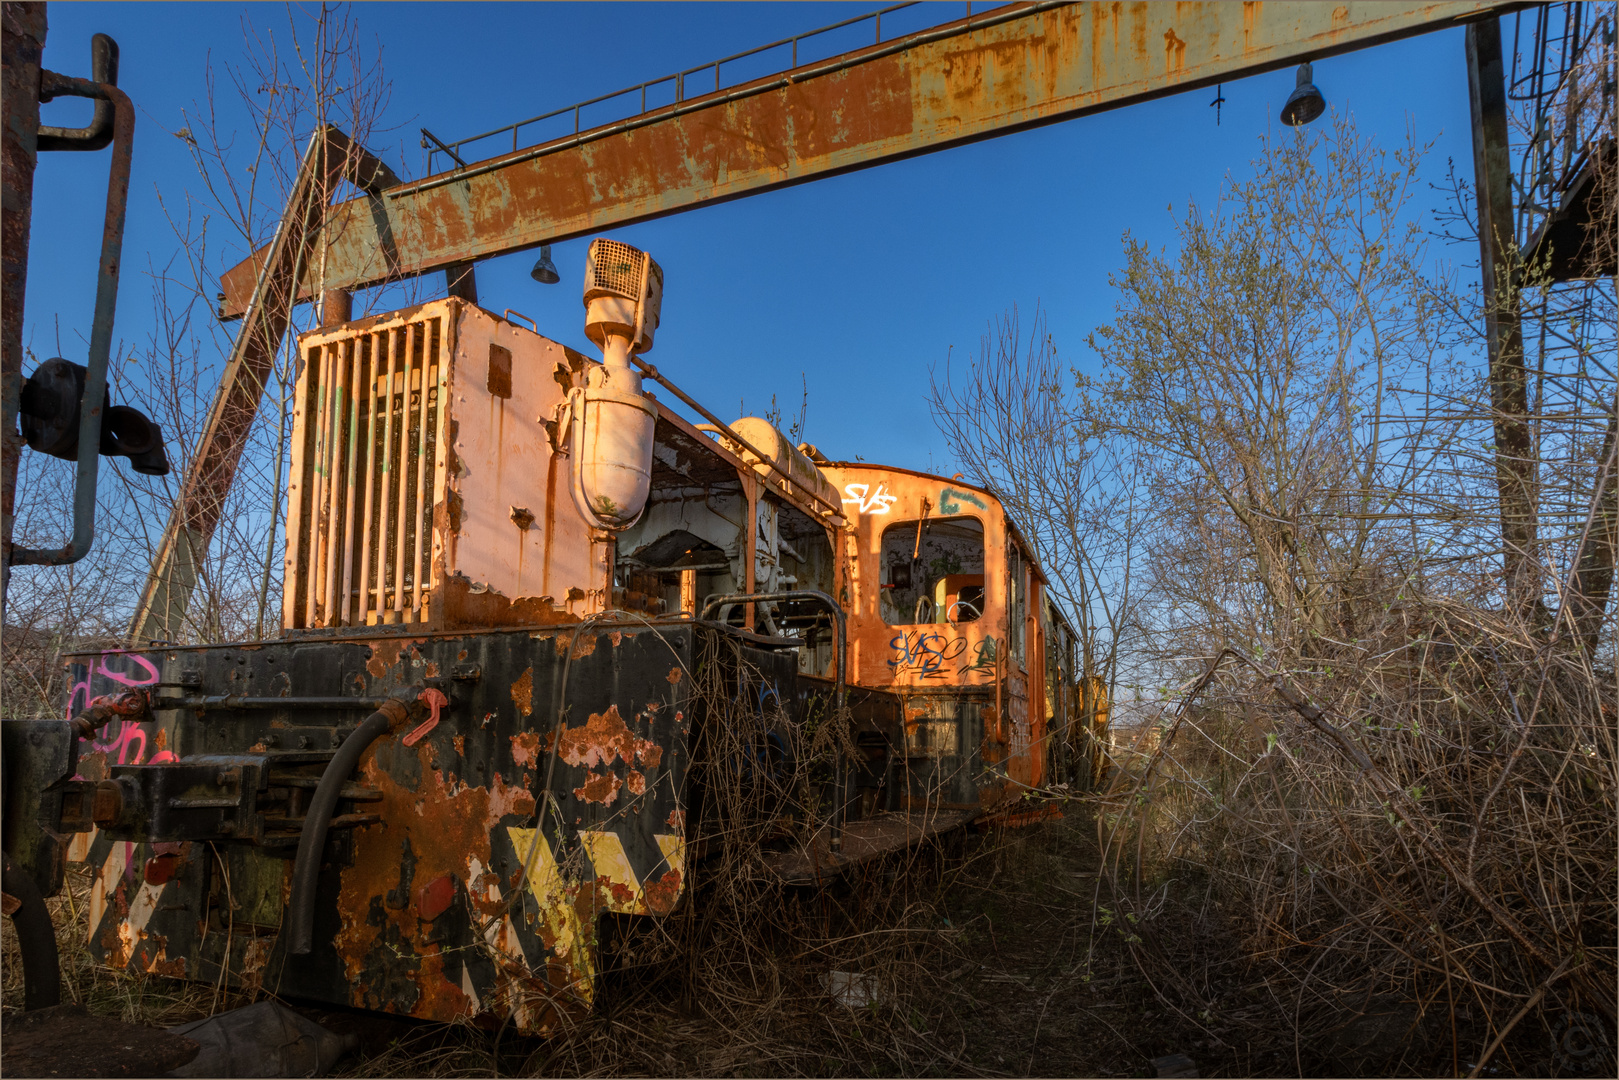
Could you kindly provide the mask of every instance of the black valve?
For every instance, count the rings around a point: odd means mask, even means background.
[[[58,357],[45,360],[29,377],[20,394],[20,428],[27,443],[33,450],[66,460],[77,460],[81,410],[87,374],[87,368]],[[161,427],[139,410],[128,406],[110,405],[103,408],[100,429],[99,453],[106,456],[126,456],[137,473],[156,476],[167,475],[169,468]]]

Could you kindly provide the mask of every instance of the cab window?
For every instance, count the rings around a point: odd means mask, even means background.
[[[982,617],[986,601],[984,569],[984,531],[982,523],[973,517],[921,518],[891,524],[883,531],[880,561],[880,611],[885,622],[892,625],[972,623]]]

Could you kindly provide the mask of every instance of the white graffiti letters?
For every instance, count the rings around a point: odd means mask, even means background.
[[[844,491],[846,497],[841,500],[844,505],[855,505],[857,514],[886,514],[898,497],[887,493],[886,482],[878,482],[875,492],[871,492],[869,484],[859,483],[852,483],[845,486]]]

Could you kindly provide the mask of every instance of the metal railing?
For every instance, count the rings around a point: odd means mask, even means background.
[[[921,0],[911,0],[863,14],[658,78],[605,94],[447,144],[423,127],[421,146],[428,151],[427,175],[433,175],[436,155],[444,154],[458,166],[466,167],[463,147],[507,133],[511,134],[511,153],[521,150],[521,129],[572,114],[574,135],[581,133],[581,110],[631,95],[639,95],[639,109],[628,116],[645,115],[648,111],[648,90],[673,84],[673,100],[651,106],[656,110],[724,89],[722,70],[724,65],[775,50],[790,50],[790,64],[750,74],[744,82],[795,69],[800,65],[800,43],[823,34],[867,21],[874,22],[873,45],[882,43],[882,16],[919,5]],[[980,11],[1003,6],[1004,1],[977,4]],[[702,77],[700,90],[695,78],[711,71],[713,75],[712,86]],[[967,17],[971,18],[975,4],[969,1],[965,5]],[[490,157],[491,153],[479,152],[479,158]]]

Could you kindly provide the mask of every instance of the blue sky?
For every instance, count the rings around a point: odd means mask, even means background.
[[[1039,303],[1069,364],[1093,369],[1083,338],[1113,310],[1107,275],[1120,266],[1122,233],[1166,245],[1188,200],[1211,203],[1227,171],[1243,172],[1294,83],[1286,70],[1226,85],[1220,126],[1203,90],[617,230],[610,235],[651,251],[667,274],[663,320],[651,361],[723,417],[764,410],[774,392],[792,414],[808,381],[808,437],[828,454],[949,473],[955,468],[925,406],[929,369],[954,350],[976,350],[988,320],[1016,304],[1027,313]],[[877,8],[871,4],[373,4],[356,7],[363,34],[378,39],[393,87],[388,136],[372,145],[408,178],[425,174],[418,127],[452,140]],[[133,344],[152,326],[147,263],[164,264],[176,246],[157,199],[177,206],[197,180],[176,130],[183,110],[204,97],[208,64],[242,57],[244,15],[262,30],[286,33],[288,10],[277,4],[52,3],[45,65],[68,74],[88,75],[90,34],[109,32],[122,47],[120,82],[139,110],[116,337]],[[1320,62],[1314,74],[1332,106],[1353,112],[1361,131],[1392,147],[1411,123],[1420,138],[1436,140],[1429,179],[1441,181],[1447,156],[1470,176],[1471,158],[1463,32],[1452,29]],[[43,154],[37,176],[24,339],[41,358],[59,353],[82,362],[91,317],[107,154]],[[531,314],[546,335],[594,354],[583,334],[579,288],[587,240],[555,248],[562,284],[543,288],[528,279],[532,253],[491,260],[478,268],[482,306]],[[903,16],[918,27],[958,18],[962,4],[931,4]],[[88,102],[46,105],[49,123],[85,123]]]

